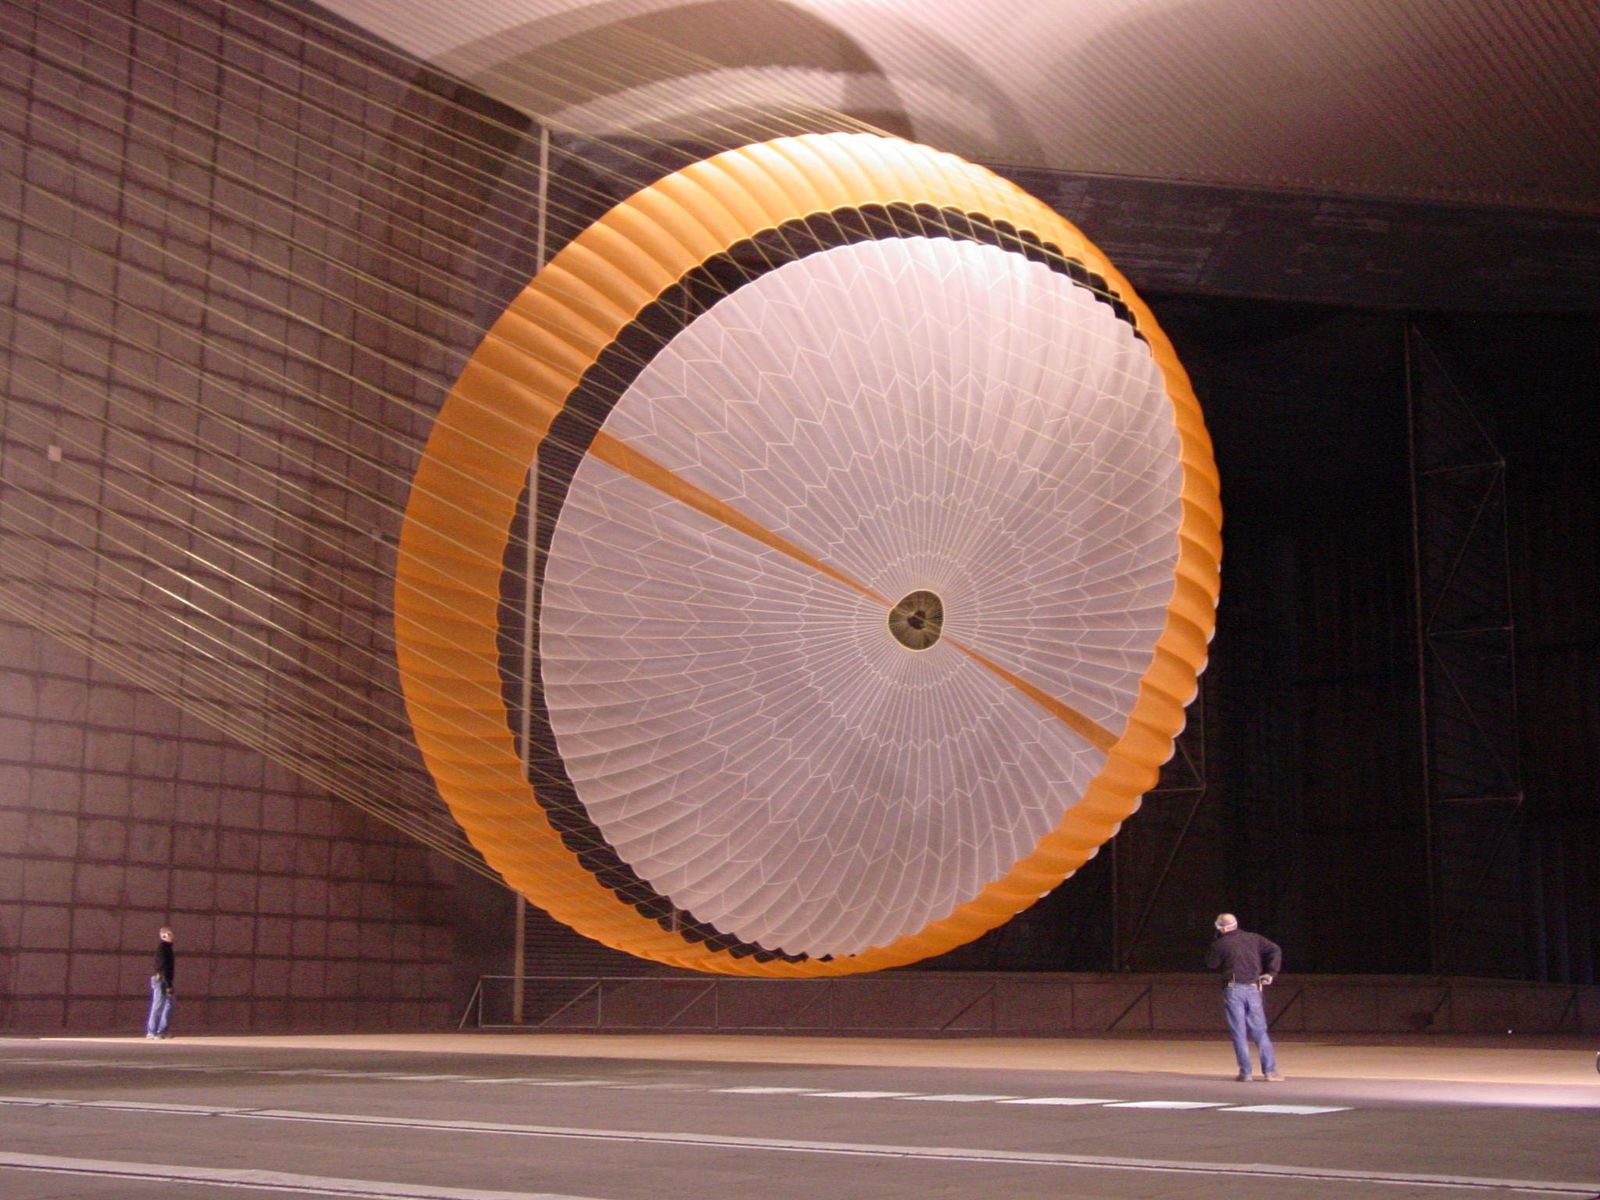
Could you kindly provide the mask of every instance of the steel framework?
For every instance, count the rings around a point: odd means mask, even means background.
[[[1513,622],[1507,541],[1505,462],[1470,396],[1459,387],[1422,331],[1414,323],[1406,329],[1407,391],[1409,421],[1422,782],[1425,807],[1432,969],[1442,973],[1490,976],[1522,975],[1528,968],[1521,921],[1523,881],[1520,848],[1523,811]]]

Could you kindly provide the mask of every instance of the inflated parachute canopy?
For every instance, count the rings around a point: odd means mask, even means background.
[[[828,975],[908,963],[966,942],[1031,904],[1090,858],[1156,781],[1203,666],[1217,602],[1220,511],[1210,446],[1188,381],[1150,313],[1102,255],[1054,212],[988,171],[927,148],[869,134],[789,137],[720,154],[659,181],[613,209],[554,257],[496,322],[446,400],[417,472],[402,537],[396,596],[399,666],[419,746],[457,821],[509,884],[577,931],[649,959],[711,971],[764,975]],[[502,564],[533,471],[535,640],[525,749],[506,701],[497,645]]]

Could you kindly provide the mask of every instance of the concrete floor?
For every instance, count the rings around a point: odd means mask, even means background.
[[[118,1200],[327,1196],[445,1200],[677,1200],[944,1197],[1196,1198],[1542,1196],[1600,1198],[1600,1080],[1588,1040],[1394,1038],[1280,1043],[1284,1084],[1236,1083],[1225,1039],[852,1039],[796,1037],[459,1033],[455,1035],[136,1039],[0,1039],[0,1196],[8,1200]]]

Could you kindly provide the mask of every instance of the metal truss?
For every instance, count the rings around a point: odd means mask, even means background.
[[[1518,977],[1528,968],[1521,919],[1523,886],[1520,843],[1523,815],[1513,622],[1507,541],[1505,463],[1472,400],[1459,388],[1422,332],[1413,325],[1406,332],[1419,699],[1432,967],[1437,973]]]

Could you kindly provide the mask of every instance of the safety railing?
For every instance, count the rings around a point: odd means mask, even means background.
[[[982,975],[947,972],[890,972],[833,979],[770,980],[674,974],[623,976],[482,976],[461,1014],[460,1029],[817,1033],[864,1035],[1083,1035],[1137,1033],[1215,1033],[1221,1019],[1216,985],[1205,975]],[[1315,1033],[1600,1033],[1600,987],[1413,977],[1307,976],[1276,985],[1267,992],[1269,1018],[1275,1031]]]

